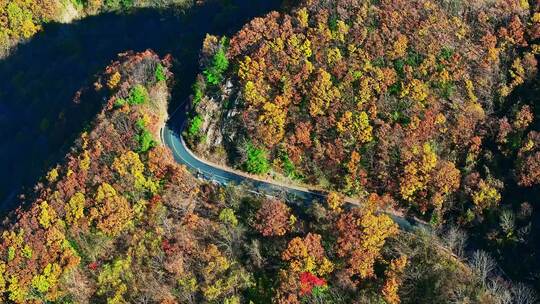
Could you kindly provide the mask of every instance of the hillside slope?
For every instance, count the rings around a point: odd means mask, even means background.
[[[482,277],[479,269],[472,269],[440,247],[443,242],[435,236],[420,232],[416,235],[401,234],[388,216],[375,213],[378,208],[387,203],[386,198],[373,194],[364,198],[362,209],[344,210],[340,196],[332,196],[326,201],[314,202],[309,210],[297,210],[278,198],[256,197],[249,194],[247,186],[219,187],[196,180],[185,168],[175,163],[170,152],[155,141],[157,133],[166,120],[166,109],[173,77],[169,71],[170,58],[161,59],[151,51],[140,53],[126,53],[110,65],[94,84],[96,90],[105,91],[109,97],[103,110],[96,118],[90,131],[81,134],[63,163],[53,168],[26,198],[26,204],[5,221],[0,246],[0,301],[16,303],[278,303],[371,303],[375,302],[402,303],[441,303],[450,299],[491,303],[512,294],[486,288],[493,277]]]
[[[538,288],[540,268],[535,257],[539,247],[537,200],[539,193],[540,151],[537,65],[540,48],[540,3],[536,1],[378,1],[302,1],[289,13],[271,13],[263,18],[256,18],[230,39],[208,36],[204,44],[201,64],[203,71],[194,87],[192,115],[185,135],[193,150],[203,157],[249,172],[291,183],[362,197],[368,192],[388,196],[394,207],[423,218],[443,230],[453,225],[470,232],[474,248],[491,249],[514,279],[532,281]]]
[[[476,170],[475,165],[480,162],[482,143],[487,140],[499,105],[515,86],[525,78],[535,75],[537,63],[532,52],[517,60],[509,77],[506,63],[518,55],[517,48],[528,46],[524,32],[529,12],[519,1],[502,2],[477,7],[471,6],[467,16],[475,21],[463,22],[459,12],[454,15],[435,1],[380,1],[377,5],[362,1],[339,1],[335,4],[324,1],[307,1],[289,15],[276,13],[254,20],[229,41],[208,37],[205,46],[207,57],[202,61],[206,69],[197,86],[195,97],[196,113],[189,132],[201,153],[227,150],[230,164],[255,173],[265,173],[270,169],[295,179],[352,194],[374,190],[391,194],[397,199],[421,211],[440,210],[460,186],[463,176]],[[264,155],[267,166],[250,168],[249,155]],[[531,111],[527,106],[522,105],[522,111]],[[534,26],[529,33],[534,36]]]

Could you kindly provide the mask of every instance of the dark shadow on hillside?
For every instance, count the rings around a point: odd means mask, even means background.
[[[507,203],[511,203],[514,210],[520,210],[520,203],[527,202],[532,203],[534,207],[530,220],[530,231],[522,243],[514,244],[510,244],[502,249],[500,253],[501,257],[498,261],[510,278],[517,281],[525,281],[536,289],[540,293],[540,260],[537,255],[540,251],[540,209],[536,203],[540,197],[540,187],[536,185],[529,187],[523,187],[518,185],[511,173],[517,158],[512,156],[499,163],[498,167],[500,176],[507,176],[503,197],[507,199]],[[499,113],[512,113],[512,106],[521,102],[527,102],[531,105],[534,112],[535,119],[529,130],[540,130],[540,95],[540,77],[536,76],[532,82],[529,82],[517,88],[509,97],[507,102],[499,109]]]
[[[44,31],[25,44],[21,45],[8,57],[0,62],[0,135],[2,139],[0,145],[0,201],[5,203],[0,209],[11,209],[16,199],[7,199],[22,186],[29,187],[36,183],[51,165],[61,160],[76,137],[87,127],[102,105],[102,100],[94,94],[86,93],[78,104],[72,101],[78,89],[85,86],[91,93],[94,76],[98,73],[121,52],[128,50],[140,51],[152,49],[162,56],[169,53],[176,59],[174,69],[177,83],[170,108],[175,109],[188,95],[198,69],[198,53],[205,33],[231,34],[240,29],[243,24],[252,18],[279,8],[280,0],[229,0],[212,2],[189,10],[185,13],[142,9],[121,15],[111,13],[89,18],[70,24],[50,24],[44,27]]]

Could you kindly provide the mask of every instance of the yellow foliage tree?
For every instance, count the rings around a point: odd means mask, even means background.
[[[501,199],[501,195],[496,187],[490,183],[483,180],[480,180],[478,184],[478,190],[472,194],[472,199],[474,204],[479,210],[483,210],[487,208],[493,207],[499,203]]]
[[[337,212],[341,212],[343,204],[344,204],[344,196],[336,192],[332,191],[327,195],[326,202],[331,211]]]
[[[327,275],[333,271],[334,267],[333,263],[325,255],[324,250],[321,244],[321,235],[309,233],[304,238],[296,237],[290,241],[286,249],[282,254],[282,260],[283,260],[289,263],[289,270],[296,273],[309,272],[321,276]]]
[[[53,209],[52,210],[47,202],[48,201],[44,201],[39,204],[40,211],[39,222],[43,228],[49,228],[56,218],[56,213]]]
[[[309,96],[309,107],[310,115],[314,117],[317,116],[324,115],[331,103],[333,101],[340,98],[341,96],[339,89],[333,86],[331,79],[331,75],[323,69],[321,67],[317,73],[317,77],[315,81],[312,86],[311,96]]]
[[[390,59],[394,60],[402,57],[406,54],[408,45],[408,37],[402,34],[399,34],[397,38],[394,42],[393,47],[388,53]]]
[[[233,297],[236,290],[252,285],[251,278],[246,272],[235,263],[234,263],[222,253],[216,245],[210,244],[205,249],[201,257],[205,265],[202,270],[202,275],[204,282],[200,288],[205,299],[211,302],[226,302],[225,298]]]
[[[121,76],[119,72],[117,71],[110,76],[107,82],[107,87],[108,85],[109,89],[113,89],[116,88],[119,83],[121,79]]]
[[[51,182],[51,183],[56,181],[59,175],[58,173],[58,169],[57,168],[53,168],[47,173],[47,177],[46,177],[49,182]]]
[[[306,8],[302,8],[297,11],[297,19],[301,27],[307,27],[308,25],[309,18],[309,14]]]
[[[145,168],[144,164],[140,159],[139,154],[132,151],[127,151],[129,152],[124,153],[118,157],[113,161],[113,167],[115,171],[119,173],[122,178],[127,179],[132,181],[135,189],[140,190],[148,189],[150,192],[155,193],[159,185],[149,177],[145,177],[144,172]]]
[[[413,202],[415,198],[415,194],[420,191],[425,191],[432,171],[437,166],[437,156],[428,143],[426,143],[421,147],[417,146],[413,147],[411,160],[405,165],[403,174],[400,180],[400,192],[403,199],[410,202]]]
[[[336,128],[340,134],[347,134],[351,136],[354,140],[362,144],[369,142],[373,140],[373,127],[370,125],[368,116],[366,112],[362,111],[358,113],[353,113],[347,110],[341,118],[337,123]]]
[[[386,279],[382,289],[382,293],[383,297],[388,304],[398,304],[401,302],[398,293],[399,287],[401,284],[401,276],[407,264],[407,256],[401,256],[401,257],[394,259],[390,262],[389,268],[385,271]]]
[[[346,272],[350,277],[357,276],[362,279],[369,278],[374,276],[374,265],[377,259],[381,258],[381,250],[384,245],[387,238],[398,233],[398,227],[388,215],[375,213],[380,198],[373,193],[365,203],[364,208],[355,208],[341,215],[336,223],[337,235],[336,248],[338,256],[346,258],[347,264],[347,268]]]
[[[125,197],[119,196],[114,188],[109,183],[103,183],[99,186],[95,197],[96,205],[90,209],[90,221],[95,222],[96,226],[104,233],[108,235],[114,236],[124,230],[127,226],[131,224],[131,219],[133,215],[132,209]]]
[[[84,215],[85,198],[83,193],[79,192],[76,192],[70,199],[67,205],[66,214],[66,219],[68,223],[72,224],[76,223],[78,219],[82,218]]]
[[[411,82],[406,85],[403,89],[401,93],[401,98],[408,96],[415,101],[420,102],[420,103],[424,102],[429,95],[429,88],[426,83],[421,80],[417,79],[412,79]]]

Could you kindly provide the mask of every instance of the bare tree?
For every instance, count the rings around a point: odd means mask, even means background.
[[[501,212],[500,219],[500,225],[502,229],[507,236],[509,236],[514,232],[515,226],[515,218],[514,213],[510,210],[504,210]]]
[[[460,16],[464,13],[463,12],[467,7],[467,1],[459,0],[439,0],[440,5],[448,12],[455,16]]]
[[[530,222],[525,226],[521,227],[517,232],[518,238],[520,242],[525,243],[529,240],[528,235],[530,234],[532,225]]]
[[[491,280],[488,284],[487,288],[490,295],[492,296],[495,303],[500,304],[512,304],[512,296],[509,290],[508,289],[508,283],[502,280],[495,279],[497,280]]]
[[[471,260],[470,265],[472,269],[477,275],[481,282],[484,287],[486,287],[488,278],[493,271],[496,267],[496,263],[494,259],[490,255],[483,251],[479,250],[474,252]]]
[[[532,304],[537,303],[539,299],[535,291],[526,285],[522,283],[518,283],[511,288],[511,292],[513,296],[513,303],[516,304]]]
[[[463,257],[464,253],[465,246],[468,238],[466,232],[462,230],[455,226],[451,226],[445,231],[447,232],[443,235],[443,239],[447,247],[455,254],[460,257]]]
[[[252,240],[250,245],[246,245],[248,254],[253,264],[254,265],[259,268],[263,266],[264,262],[264,258],[261,253],[260,245],[260,241],[256,239]]]
[[[72,297],[75,303],[88,304],[92,295],[96,292],[96,283],[92,282],[85,271],[80,268],[77,268],[72,271],[68,272],[64,278],[64,287],[69,293]]]
[[[532,205],[528,202],[524,202],[520,205],[520,209],[518,213],[518,217],[521,219],[525,219],[530,217],[532,215],[533,209]]]

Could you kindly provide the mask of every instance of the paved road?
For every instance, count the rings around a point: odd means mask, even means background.
[[[254,179],[226,170],[206,161],[202,160],[193,154],[187,147],[182,137],[166,125],[161,131],[161,139],[164,144],[170,148],[176,161],[184,165],[193,173],[200,178],[217,183],[222,185],[248,183],[256,193],[273,195],[280,194],[285,194],[290,195],[307,202],[310,202],[316,199],[324,199],[324,194],[310,191],[306,191],[283,187],[275,184]]]
[[[253,193],[260,195],[277,196],[286,196],[289,201],[306,206],[310,204],[315,200],[322,200],[326,197],[324,193],[298,189],[256,179],[236,173],[232,170],[228,170],[197,157],[187,147],[181,135],[185,120],[185,114],[180,111],[175,111],[167,124],[160,132],[161,142],[170,148],[176,161],[181,164],[185,165],[191,172],[200,178],[223,185],[247,183],[252,190],[247,190]],[[412,223],[402,217],[392,214],[388,214],[402,229],[410,231],[420,224],[416,222]]]

